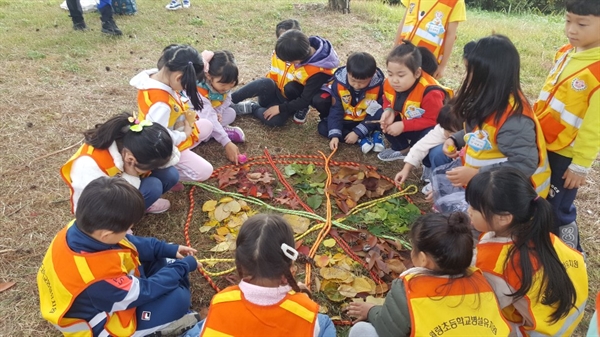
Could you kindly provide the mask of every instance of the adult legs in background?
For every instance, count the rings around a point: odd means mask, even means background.
[[[82,8],[79,0],[65,0],[73,23],[73,30],[86,30],[87,26],[84,20]]]

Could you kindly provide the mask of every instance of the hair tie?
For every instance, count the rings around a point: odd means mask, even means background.
[[[539,196],[538,194],[533,200],[535,202],[537,202],[540,197]]]
[[[284,255],[293,261],[295,261],[297,258],[299,254],[298,251],[285,243],[282,243],[281,246],[281,250],[282,250]]]
[[[193,62],[192,61],[188,61],[188,64],[193,66]]]
[[[139,119],[133,117],[129,117],[128,120],[132,125],[129,126],[129,130],[133,131],[134,132],[141,132],[144,126],[150,126],[154,123],[148,120],[139,121]]]
[[[209,70],[209,64],[212,59],[214,55],[214,52],[212,51],[204,50],[201,54],[202,59],[204,64],[204,70],[207,74]]]

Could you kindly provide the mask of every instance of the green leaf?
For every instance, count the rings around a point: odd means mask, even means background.
[[[318,195],[313,195],[307,198],[307,202],[308,206],[312,208],[313,210],[318,209],[321,205],[323,200],[322,196]]]
[[[311,175],[314,171],[315,167],[314,164],[309,164],[306,169],[306,173],[307,175]]]
[[[293,175],[297,173],[296,172],[292,166],[293,164],[292,165],[288,165],[284,167],[284,174],[288,177],[289,177]]]

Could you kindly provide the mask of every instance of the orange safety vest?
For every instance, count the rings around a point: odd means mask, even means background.
[[[354,121],[359,122],[364,120],[366,116],[366,110],[370,102],[378,100],[381,94],[381,86],[377,86],[370,89],[366,91],[364,98],[353,106],[352,103],[352,95],[350,91],[345,87],[339,83],[338,83],[335,89],[340,97],[342,105],[344,112],[344,120],[350,121]]]
[[[541,303],[542,297],[537,295],[542,285],[541,273],[543,270],[536,259],[532,258],[534,273],[530,290],[520,301],[528,304],[528,312],[520,313],[512,304],[503,309],[503,314],[509,321],[519,324],[519,328],[524,336],[571,336],[574,330],[582,319],[588,295],[588,278],[584,259],[581,253],[571,248],[553,234],[549,234],[554,248],[560,261],[564,266],[576,290],[576,299],[575,308],[571,309],[568,315],[553,324],[549,324],[548,320],[555,308]],[[514,243],[510,242],[481,242],[477,244],[476,267],[480,268],[483,272],[503,279],[513,289],[520,289],[522,271],[513,269],[512,262],[505,262],[509,251]],[[523,315],[533,322],[531,326],[523,326]],[[518,251],[513,257],[514,264],[518,269],[519,263],[519,256]]]
[[[271,57],[271,66],[270,70],[267,74],[266,77],[270,78],[274,81],[284,97],[285,97],[284,88],[286,84],[294,80],[295,66],[291,63],[283,61],[276,56],[274,51]]]
[[[201,95],[206,98],[211,102],[211,106],[214,108],[221,106],[223,103],[223,101],[219,100],[210,100],[209,95],[209,90],[198,86],[197,89],[200,94]],[[224,100],[228,94],[224,94],[223,97]]]
[[[420,0],[411,0],[409,4],[402,29],[401,36],[401,40],[408,40],[413,44],[417,46],[423,46],[430,50],[435,55],[439,63],[443,57],[443,48],[445,41],[445,36],[448,26],[448,21],[458,1],[458,0],[438,0],[425,15],[421,16],[420,4]]]
[[[556,62],[550,73],[534,106],[534,111],[540,122],[547,145],[547,151],[559,151],[573,144],[586,113],[592,96],[600,87],[600,61],[591,62],[586,66],[570,74],[565,74],[564,78],[559,81],[562,71],[569,59],[569,54],[576,51],[571,45],[567,45],[558,50]]]
[[[324,73],[332,76],[336,69],[328,69],[308,64],[294,69],[294,80],[300,84],[305,85],[308,79],[314,75],[318,73]]]
[[[250,332],[263,337],[276,336],[312,336],[314,332],[319,306],[304,294],[291,291],[278,303],[268,306],[260,306],[247,301],[238,286],[230,286],[217,294],[212,298],[207,317],[200,336],[209,337],[245,336]]]
[[[159,102],[168,104],[171,109],[168,125],[164,126],[172,130],[181,128],[186,120],[185,113],[188,109],[187,104],[181,102],[181,100],[173,97],[166,91],[159,89],[138,90],[138,109],[139,113],[138,117],[140,121],[144,120],[152,105]],[[191,125],[192,129],[191,135],[184,141],[177,145],[178,149],[182,151],[191,147],[199,141],[199,132],[195,125]]]
[[[447,276],[436,276],[414,273],[402,276],[411,318],[411,336],[508,336],[511,330],[509,324],[503,317],[493,290],[483,275],[481,271],[475,268],[470,268],[471,275],[452,279]]]
[[[60,172],[62,178],[69,187],[70,191],[71,208],[71,212],[74,213],[74,204],[73,197],[74,191],[72,185],[73,179],[72,181],[71,172],[72,166],[75,160],[83,156],[87,156],[91,157],[105,174],[110,177],[116,176],[122,172],[115,166],[113,157],[110,154],[108,149],[97,149],[86,143],[84,143],[78,150],[61,168]]]
[[[114,312],[101,312],[89,321],[81,319],[64,317],[68,312],[77,296],[90,285],[101,280],[123,277],[132,274],[139,277],[139,269],[140,263],[136,247],[126,239],[119,241],[120,249],[114,249],[93,253],[75,253],[69,248],[66,238],[68,228],[75,222],[72,221],[58,233],[51,243],[37,275],[37,281],[39,292],[41,313],[43,317],[51,323],[66,336],[73,337],[93,337],[92,329],[106,319],[104,327],[104,334],[115,336],[130,336],[136,331],[136,312],[135,308]]]
[[[425,114],[425,110],[421,108],[421,103],[426,91],[428,91],[434,88],[439,88],[445,91],[447,96],[451,97],[452,92],[446,88],[439,84],[437,80],[425,72],[422,72],[417,84],[409,94],[403,106],[402,111],[397,112],[401,115],[403,121],[421,117]],[[397,93],[390,84],[387,78],[384,82],[384,95],[390,103],[390,108],[394,109]]]
[[[495,120],[495,114],[488,117],[481,129],[477,126],[469,133],[465,132],[464,136],[466,152],[465,151],[464,165],[468,167],[478,168],[507,161],[509,159],[498,149],[497,142],[497,138],[498,132],[506,121],[513,113],[512,98],[511,103],[498,123]],[[536,170],[531,177],[531,181],[538,195],[544,198],[548,195],[550,184],[550,175],[551,175],[543,133],[539,123],[528,104],[526,99],[523,97],[523,115],[532,119],[535,124],[536,140],[538,151],[538,165]]]

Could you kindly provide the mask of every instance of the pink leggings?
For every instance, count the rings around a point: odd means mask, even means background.
[[[210,177],[213,171],[213,166],[207,161],[199,155],[192,151],[191,150],[201,142],[211,137],[213,127],[211,122],[206,119],[200,119],[195,123],[199,131],[199,141],[192,145],[192,147],[181,152],[179,163],[174,166],[180,174],[180,181],[205,181]]]

